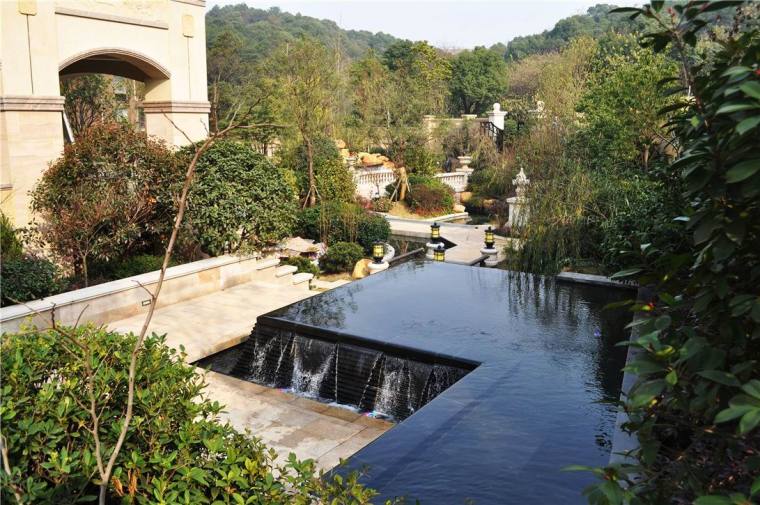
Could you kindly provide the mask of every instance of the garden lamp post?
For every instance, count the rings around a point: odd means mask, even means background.
[[[443,244],[439,244],[437,248],[435,249],[434,254],[434,260],[442,262],[445,261],[445,248]]]
[[[427,251],[426,252],[426,258],[431,260],[434,259],[435,252],[439,244],[442,245],[442,241],[440,233],[440,225],[435,221],[430,228],[430,240],[426,244]]]
[[[481,253],[485,256],[484,262],[486,267],[495,267],[498,263],[498,251],[495,247],[495,236],[493,228],[490,225],[485,231],[485,247],[481,249]]]
[[[384,256],[384,244],[380,242],[373,243],[372,256],[374,263],[378,264],[382,263],[382,260]]]
[[[385,251],[385,244],[381,242],[375,242],[372,247],[372,260],[367,266],[370,275],[375,274],[381,271],[388,269],[390,265],[389,265],[388,261],[384,261]]]
[[[440,238],[440,225],[436,222],[434,222],[431,226],[431,235],[430,233],[431,242],[435,243],[439,243],[441,241]]]
[[[485,245],[487,249],[493,249],[495,243],[494,232],[491,226],[489,226],[485,231]]]

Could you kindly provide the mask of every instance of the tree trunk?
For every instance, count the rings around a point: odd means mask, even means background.
[[[310,138],[304,137],[307,149],[307,160],[309,184],[309,189],[307,195],[308,207],[314,207],[316,204],[316,183],[314,174],[313,157],[313,146]]]
[[[89,286],[88,271],[87,259],[87,255],[82,256],[82,273],[84,282],[84,286],[87,287]]]

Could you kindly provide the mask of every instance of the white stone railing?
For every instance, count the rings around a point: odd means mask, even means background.
[[[354,179],[356,186],[356,194],[364,198],[371,199],[384,195],[386,186],[397,181],[396,173],[391,169],[383,167],[371,168],[358,169],[354,171]],[[469,178],[469,173],[465,172],[451,172],[449,173],[436,173],[435,177],[445,184],[451,187],[456,193],[460,193],[466,190]]]
[[[354,171],[354,179],[356,186],[356,194],[368,199],[384,195],[386,186],[396,181],[396,175],[392,169],[384,167],[374,167],[372,168],[362,168]]]
[[[445,184],[449,186],[457,193],[465,191],[468,183],[468,174],[463,172],[451,172],[449,173],[439,173],[435,174],[435,177]]]

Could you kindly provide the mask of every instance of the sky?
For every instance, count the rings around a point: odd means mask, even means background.
[[[584,13],[588,7],[601,3],[613,3],[613,0],[417,0],[410,1],[396,0],[348,0],[338,1],[296,0],[207,0],[207,9],[217,5],[244,3],[257,8],[266,9],[275,6],[284,11],[335,21],[341,28],[385,32],[400,38],[415,40],[426,40],[437,47],[446,48],[470,48],[480,45],[489,46],[498,42],[506,43],[516,36],[534,34],[553,27],[558,20],[576,14]],[[633,5],[637,2],[627,0],[616,0],[616,5]]]

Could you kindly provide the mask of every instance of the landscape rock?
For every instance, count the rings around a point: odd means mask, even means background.
[[[461,213],[466,211],[466,209],[464,205],[459,204],[455,204],[453,207],[453,212],[456,213]]]
[[[372,260],[367,258],[365,258],[358,261],[355,266],[351,275],[352,279],[361,279],[369,275],[369,271],[368,266]]]

